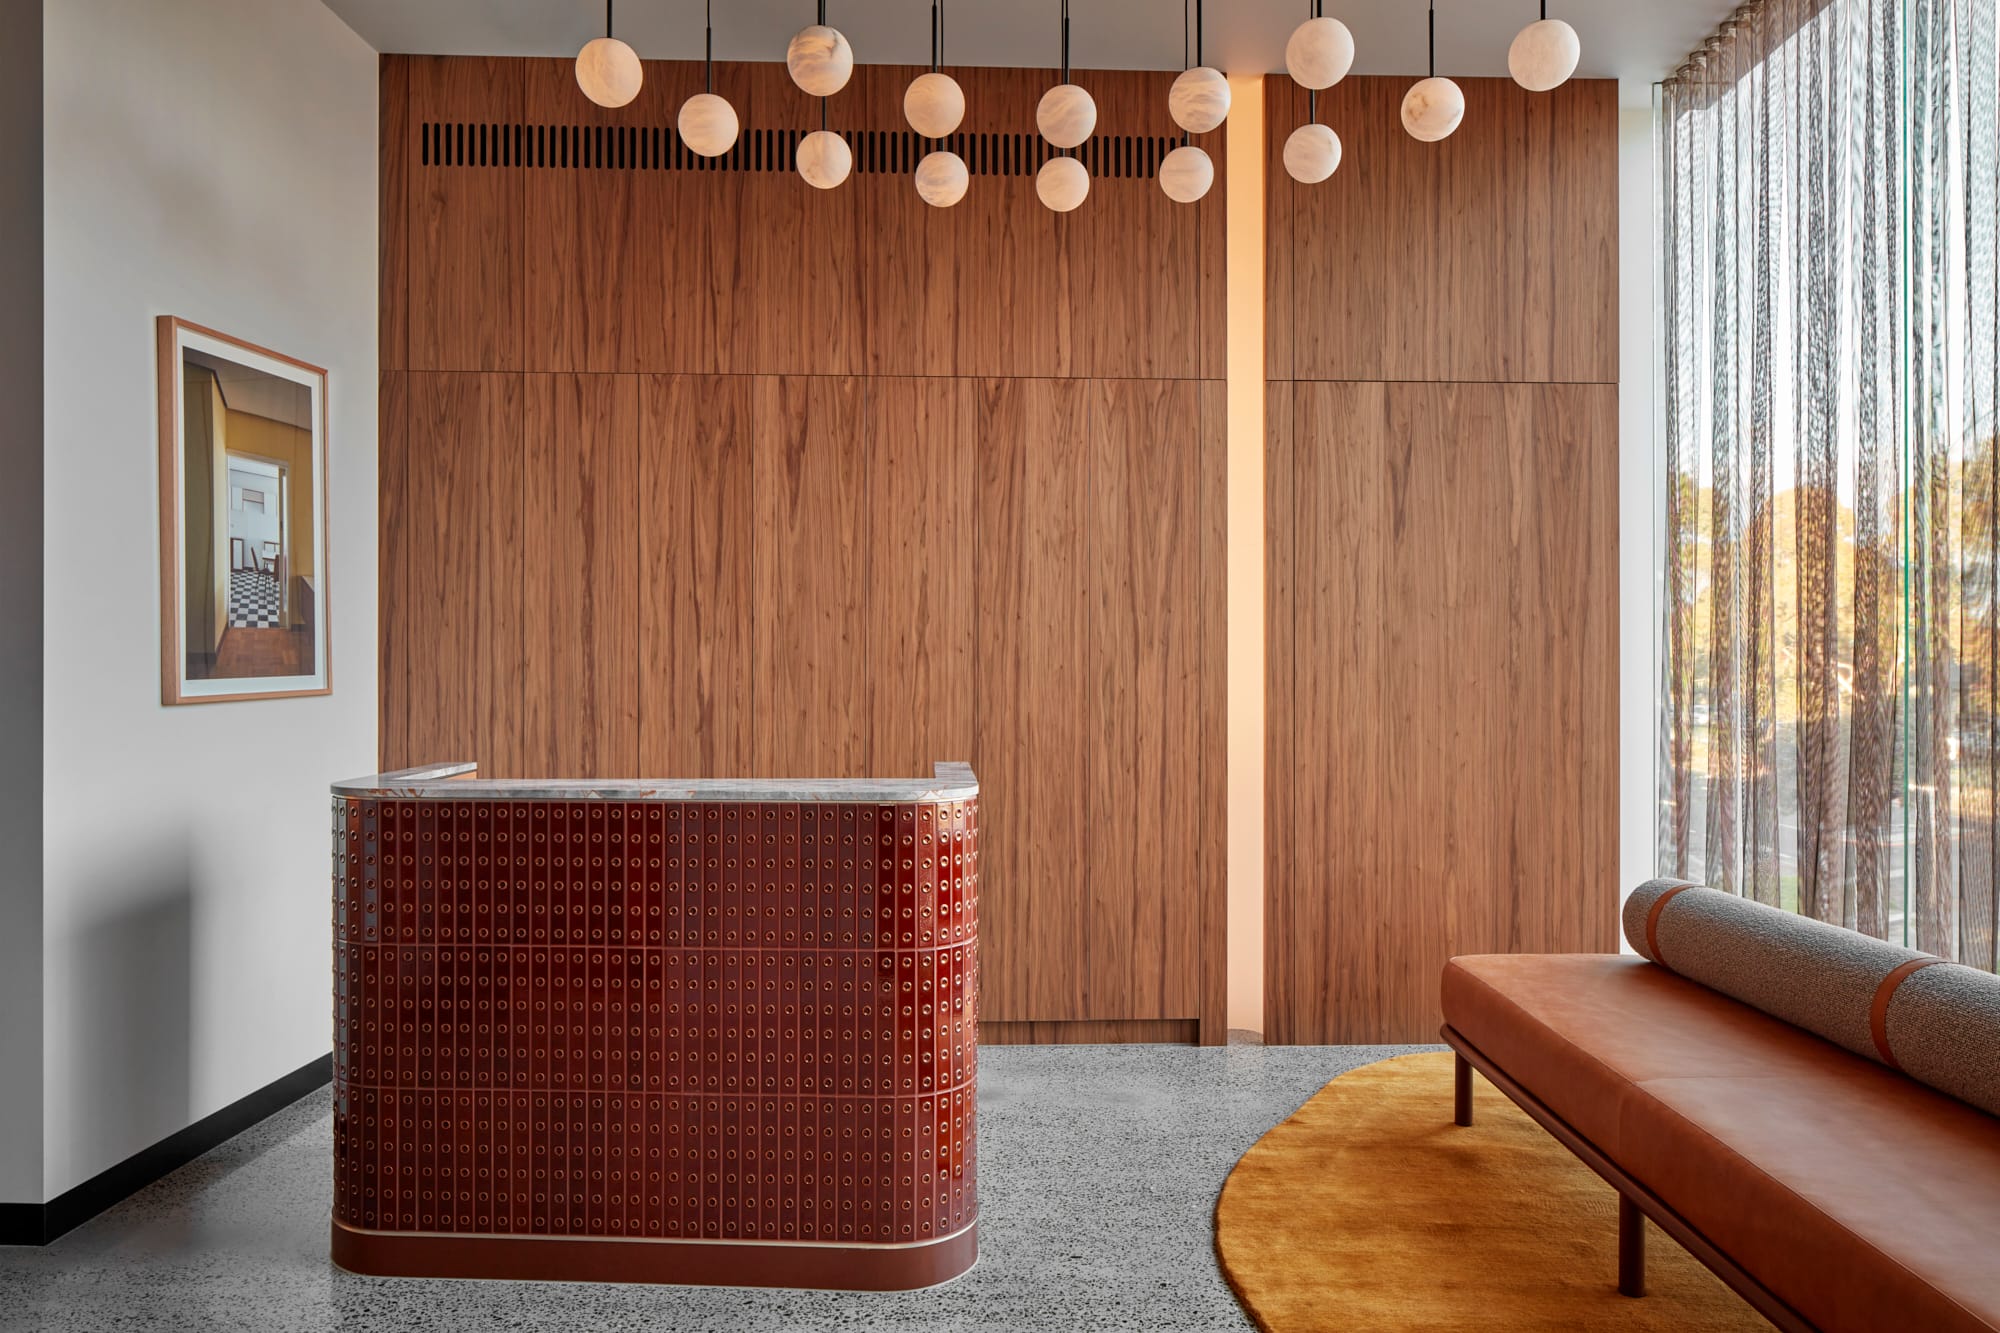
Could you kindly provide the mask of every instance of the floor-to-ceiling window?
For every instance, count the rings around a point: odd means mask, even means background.
[[[1994,0],[1773,0],[1745,5],[1660,89],[1663,601],[1659,868],[1988,969],[1995,966],[2000,769],[2000,597],[2000,467],[1996,467],[2000,169]]]

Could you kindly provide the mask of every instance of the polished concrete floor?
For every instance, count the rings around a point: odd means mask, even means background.
[[[1328,1080],[1347,1069],[1413,1048],[1273,1048],[1238,1043],[1227,1047],[998,1047],[981,1051],[981,1258],[974,1271],[938,1289],[893,1295],[362,1278],[333,1269],[326,1257],[332,1135],[329,1094],[315,1093],[47,1248],[0,1248],[0,1328],[61,1332],[129,1329],[252,1330],[773,1330],[1196,1330],[1248,1328],[1212,1257],[1211,1207],[1239,1154]]]

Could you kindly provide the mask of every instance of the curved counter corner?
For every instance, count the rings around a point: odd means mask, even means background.
[[[957,1276],[976,1261],[977,785],[968,767],[940,765],[937,779],[899,783],[486,783],[449,764],[334,787],[335,1033],[335,1262],[363,1273],[888,1289],[925,1286]]]

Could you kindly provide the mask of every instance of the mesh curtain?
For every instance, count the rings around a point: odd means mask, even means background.
[[[2000,467],[1996,467],[2000,169],[1994,0],[1772,0],[1744,5],[1660,89],[1663,532],[1663,646],[1658,850],[1660,870],[1987,969],[1996,966],[1996,787],[2000,787],[1995,570],[2000,567]]]

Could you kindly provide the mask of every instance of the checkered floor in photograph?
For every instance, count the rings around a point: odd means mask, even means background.
[[[236,570],[231,573],[229,604],[229,628],[277,628],[280,624],[282,600],[278,582],[274,575],[251,570]]]

